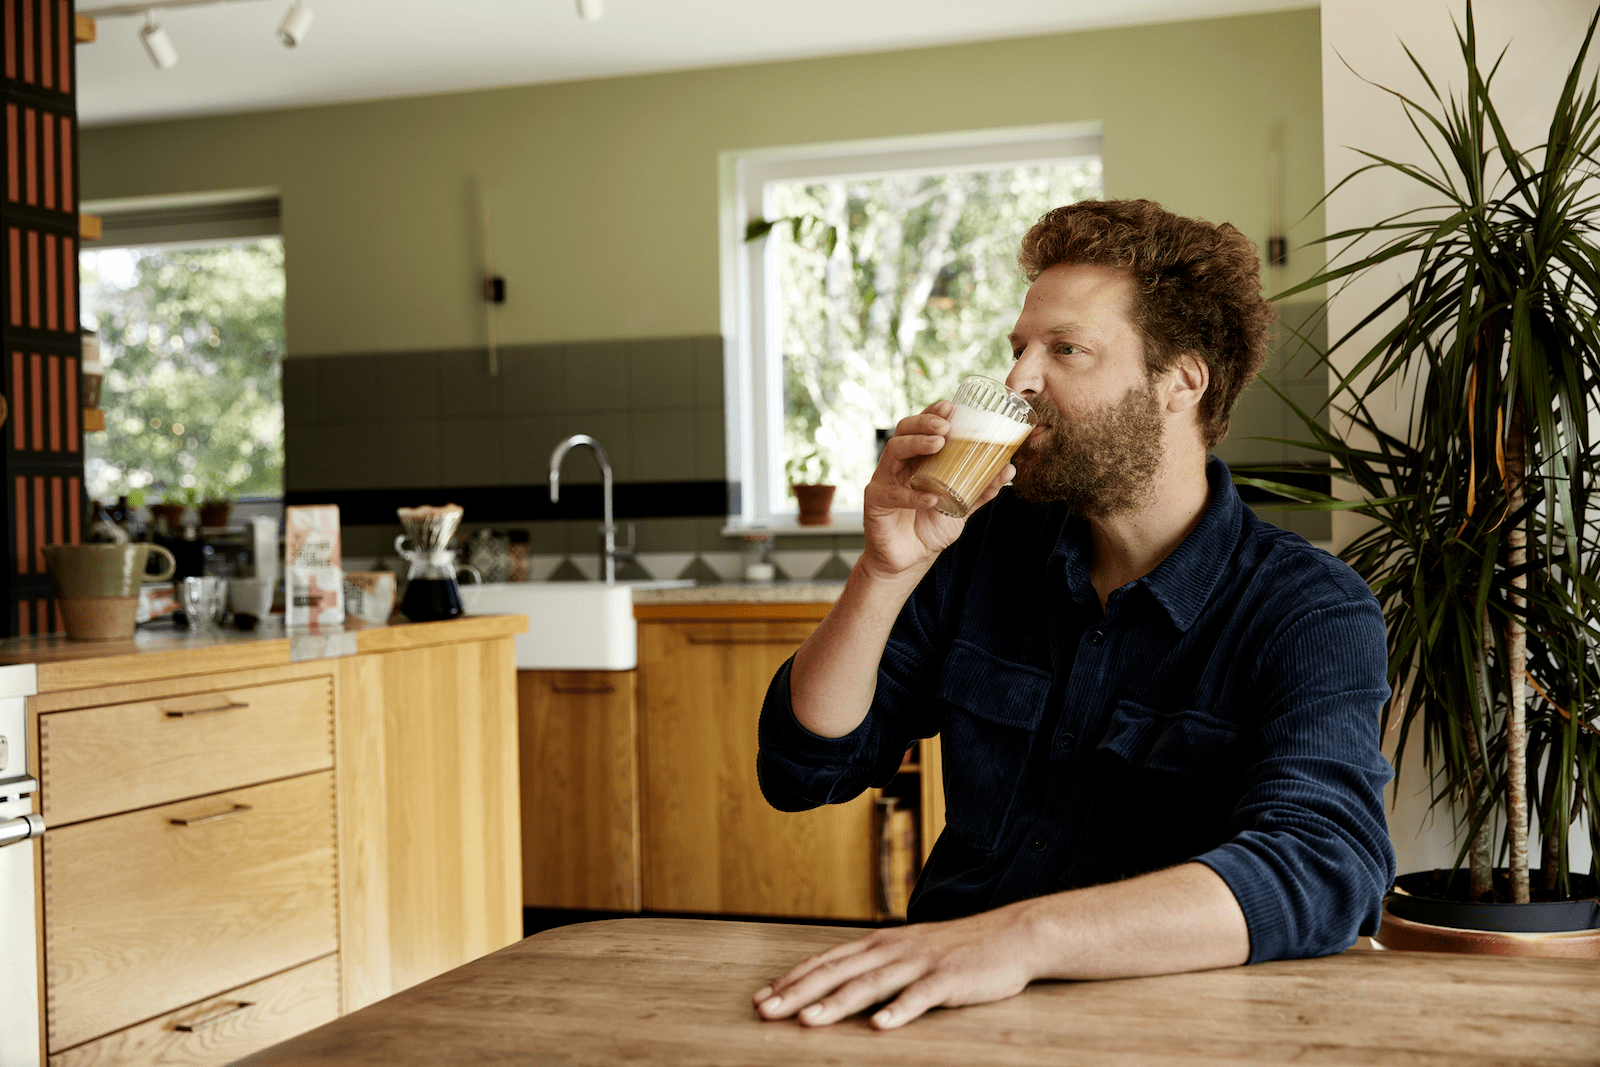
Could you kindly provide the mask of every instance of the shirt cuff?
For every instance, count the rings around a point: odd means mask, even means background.
[[[1198,856],[1194,860],[1213,870],[1225,883],[1233,894],[1245,918],[1250,940],[1248,964],[1285,957],[1292,938],[1291,922],[1274,876],[1248,850],[1224,845]]]

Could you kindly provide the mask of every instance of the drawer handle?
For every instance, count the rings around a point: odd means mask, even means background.
[[[184,818],[173,818],[168,821],[173,825],[188,827],[216,821],[244,813],[252,810],[250,805],[236,803],[230,809],[203,816]]]
[[[166,717],[179,718],[198,715],[224,712],[239,709],[248,708],[249,704],[245,702],[230,701],[223,704],[203,708],[182,710],[165,710]]]
[[[552,693],[573,695],[592,694],[607,694],[615,691],[614,687],[609,685],[595,686],[572,686],[552,685],[551,689]]]
[[[704,637],[690,633],[688,640],[691,645],[780,645],[797,648],[799,643],[792,638],[757,636],[746,636]]]
[[[254,1006],[255,1002],[238,1001],[233,1006],[215,1015],[195,1023],[175,1024],[174,1029],[180,1032],[197,1032],[208,1028],[245,1011]]]

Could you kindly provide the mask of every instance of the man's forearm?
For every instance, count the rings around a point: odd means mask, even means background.
[[[1243,964],[1249,959],[1250,937],[1244,914],[1228,885],[1210,867],[1192,862],[1128,880],[1064,892],[1011,905],[1035,935],[1040,950],[1035,978],[1099,979],[1182,972]]]
[[[891,578],[875,577],[859,566],[855,567],[834,607],[796,652],[790,673],[790,697],[796,719],[811,732],[826,737],[840,737],[852,731],[863,721],[874,695],[878,668],[894,622],[927,567]]]
[[[1250,940],[1245,918],[1226,882],[1203,864],[1191,863],[1132,879],[1023,901],[961,919],[885,929],[811,957],[753,995],[758,1011],[766,1018],[798,1017],[806,1025],[825,1025],[889,1000],[870,1020],[880,1029],[903,1025],[933,1007],[983,1003],[1014,995],[1038,978],[1098,979],[1182,972],[1243,964],[1249,958]]]

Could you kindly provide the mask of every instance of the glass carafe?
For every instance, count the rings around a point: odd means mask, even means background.
[[[401,614],[413,622],[432,621],[457,617],[464,613],[457,577],[465,573],[474,582],[481,581],[481,575],[471,566],[456,563],[454,551],[447,547],[461,519],[462,511],[458,506],[451,505],[441,508],[399,508],[399,517],[406,532],[395,539],[396,551],[409,563],[407,581],[400,605]]]

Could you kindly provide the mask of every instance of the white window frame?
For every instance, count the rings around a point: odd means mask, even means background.
[[[727,533],[759,528],[784,533],[838,534],[861,531],[861,512],[835,512],[831,526],[798,526],[795,511],[773,508],[771,478],[778,475],[776,456],[781,455],[783,411],[780,317],[766,312],[779,301],[775,252],[769,241],[745,242],[747,224],[770,216],[771,184],[801,179],[822,180],[847,176],[930,173],[1061,163],[1103,156],[1100,123],[1059,124],[730,151],[719,154],[719,256],[726,423],[726,471],[730,488]]]
[[[102,224],[102,236],[80,242],[79,253],[124,248],[198,248],[266,238],[283,239],[281,219],[281,194],[277,187],[255,187],[207,192],[83,200],[79,206],[81,214],[98,216]],[[263,514],[283,521],[283,496],[253,496],[236,499],[233,514],[241,519]]]

